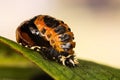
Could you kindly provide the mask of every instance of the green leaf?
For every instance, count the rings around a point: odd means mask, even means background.
[[[22,46],[21,46],[15,42],[3,37],[0,37],[0,41],[5,44],[6,44],[10,47],[16,51],[20,53],[25,57],[29,59],[29,60],[35,64],[49,75],[56,80],[120,80],[120,69],[117,69],[103,65],[88,61],[80,60],[80,59],[78,60],[79,62],[78,66],[72,68],[65,66],[62,65],[57,63],[58,62],[48,60],[43,58],[43,56],[42,56],[37,52],[29,49]]]
[[[3,66],[1,67],[0,68],[0,80],[37,80],[41,79],[44,80],[48,80],[48,79],[52,80],[52,78],[42,71],[36,67],[11,67]]]

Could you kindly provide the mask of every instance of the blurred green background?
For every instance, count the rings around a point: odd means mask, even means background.
[[[28,60],[18,53],[11,49],[11,48],[0,42],[0,80],[50,80],[48,79],[52,80],[53,79],[49,76],[39,68]]]

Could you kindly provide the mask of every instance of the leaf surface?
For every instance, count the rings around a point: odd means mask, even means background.
[[[82,60],[78,59],[79,63],[78,66],[74,67],[67,67],[57,63],[58,62],[48,60],[42,57],[44,56],[40,55],[43,52],[39,53],[37,52],[24,47],[11,40],[8,39],[1,36],[0,37],[0,42],[6,44],[6,46],[8,46],[16,51],[21,54],[35,64],[49,75],[56,80],[120,80],[120,69],[116,69],[108,66],[103,65],[88,61]]]

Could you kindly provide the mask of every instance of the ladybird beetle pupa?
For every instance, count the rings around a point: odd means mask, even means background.
[[[73,49],[75,46],[75,42],[73,41],[74,37],[73,32],[71,32],[71,31],[67,24],[66,24],[62,21],[47,15],[38,15],[31,19],[23,22],[17,29],[16,32],[16,38],[17,42],[21,44],[22,45],[35,50],[38,51],[43,51],[44,55],[49,59],[54,60],[63,64],[63,65],[70,66],[76,66],[74,65],[78,64],[77,59],[75,58]]]

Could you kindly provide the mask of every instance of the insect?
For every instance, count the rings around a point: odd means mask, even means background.
[[[54,60],[67,66],[74,66],[79,63],[78,62],[76,58],[75,57],[73,48],[75,47],[74,36],[73,32],[71,32],[71,31],[67,24],[62,21],[47,15],[40,15],[36,16],[29,20],[24,21],[17,29],[16,32],[16,38],[17,42],[21,44],[22,45],[35,50],[39,52],[40,51],[42,51],[44,56],[51,60]]]

